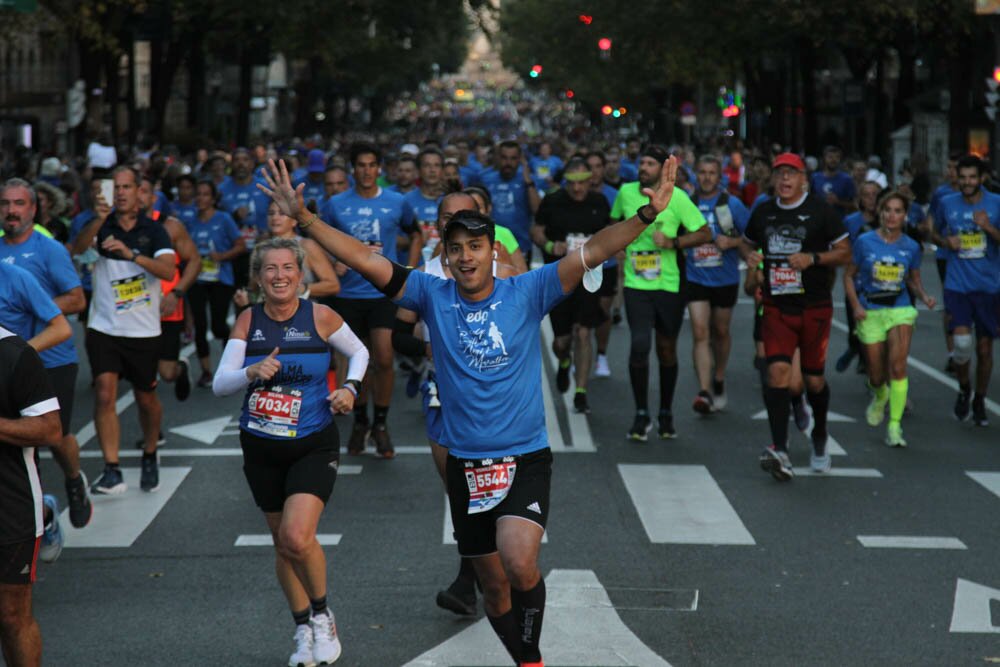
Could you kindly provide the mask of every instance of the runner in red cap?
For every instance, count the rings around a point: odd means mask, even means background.
[[[792,359],[796,349],[800,349],[802,372],[805,377],[808,400],[814,411],[813,451],[809,466],[818,473],[830,470],[830,458],[826,451],[826,423],[830,392],[823,376],[832,319],[831,291],[836,266],[847,263],[851,257],[848,235],[839,215],[821,199],[808,193],[805,166],[798,154],[782,153],[774,159],[775,197],[755,208],[744,234],[742,252],[749,266],[754,266],[764,259],[764,307],[762,330],[768,366],[768,382],[764,392],[773,442],[760,456],[761,467],[780,481],[791,480],[793,473],[787,450],[787,435],[790,409],[788,392]],[[756,251],[762,249],[763,257]]]

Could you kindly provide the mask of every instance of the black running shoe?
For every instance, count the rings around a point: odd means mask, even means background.
[[[174,389],[175,397],[178,401],[182,402],[186,400],[190,394],[191,390],[191,384],[187,362],[182,360],[178,362],[179,372],[174,384]]]
[[[90,522],[93,512],[93,507],[87,492],[87,480],[82,470],[76,479],[66,479],[65,484],[68,500],[70,522],[75,529],[83,528]]]
[[[651,419],[647,413],[637,413],[633,424],[627,435],[628,439],[636,441],[646,442],[648,438],[648,434],[652,427]]]
[[[447,589],[439,591],[436,598],[436,604],[442,608],[462,616],[474,616],[477,612],[477,597],[474,581],[465,579],[458,576]]]
[[[159,477],[159,470],[157,456],[158,455],[154,454],[150,456],[144,455],[141,460],[141,466],[140,487],[142,491],[151,492],[158,490],[160,484]]]
[[[970,397],[968,391],[964,391],[960,390],[956,399],[953,413],[956,419],[961,422],[967,420],[970,414]]]
[[[568,390],[570,381],[570,367],[569,363],[564,366],[560,363],[557,370],[556,383],[557,389],[560,393],[564,393]]]
[[[579,392],[574,395],[574,408],[577,413],[586,414],[590,414],[590,408],[588,403],[587,394],[584,392]]]
[[[976,426],[983,427],[989,426],[989,421],[987,415],[985,404],[985,398],[982,396],[976,395],[972,402],[972,409],[973,421]]]
[[[661,439],[673,439],[677,437],[677,434],[673,424],[672,413],[661,411],[658,416],[658,434]]]

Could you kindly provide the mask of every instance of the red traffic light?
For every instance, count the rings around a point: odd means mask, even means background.
[[[585,15],[581,14],[578,18],[580,22],[586,25],[590,25],[594,18],[590,15]]]
[[[601,51],[609,51],[612,46],[612,40],[606,37],[602,37],[598,42],[598,46]]]
[[[573,90],[572,89],[568,89],[565,91],[565,95],[567,99],[572,99],[575,95]]]
[[[602,114],[608,116],[606,115],[611,115],[613,111],[613,108],[609,105],[604,105],[601,109]]]
[[[542,71],[542,66],[538,64],[535,64],[531,69],[531,71],[539,75]]]

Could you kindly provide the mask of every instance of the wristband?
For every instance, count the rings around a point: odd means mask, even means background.
[[[345,383],[342,389],[345,389],[352,393],[355,399],[358,397],[358,393],[357,389],[355,389],[353,385],[348,383]]]
[[[549,240],[544,244],[543,248],[547,254],[553,254],[554,242]]]
[[[819,254],[814,252],[813,254],[812,252],[812,257],[813,265],[816,266],[820,265],[820,259]]]
[[[305,220],[297,218],[296,217],[296,221],[301,229],[305,229],[312,225],[317,219],[316,215],[311,212],[305,211],[309,214],[305,218]]]
[[[651,217],[646,216],[643,211],[645,205],[638,208],[636,212],[636,216],[641,222],[647,226],[654,222],[656,218],[655,214]]]

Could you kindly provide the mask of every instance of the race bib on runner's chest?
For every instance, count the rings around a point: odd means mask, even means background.
[[[219,282],[220,264],[207,257],[202,257],[201,262],[201,271],[198,276],[198,279],[205,282]]]
[[[987,242],[985,233],[979,230],[973,231],[964,231],[960,233],[960,248],[957,255],[961,259],[980,259],[986,256]]]
[[[696,267],[703,268],[715,268],[721,266],[723,262],[723,257],[722,253],[714,243],[708,243],[692,248],[693,258],[693,262]]]
[[[516,463],[513,457],[503,457],[502,462],[495,462],[491,459],[465,462],[465,475],[469,491],[469,500],[468,513],[473,514],[486,512],[496,507],[504,500],[512,486],[516,470]]]
[[[879,262],[874,262],[872,269],[872,275],[874,287],[878,290],[885,292],[901,292],[904,273],[904,266],[900,264],[890,264]]]
[[[580,234],[567,234],[565,242],[567,246],[567,255],[578,250],[581,247],[587,243],[591,237],[590,235]]]
[[[146,274],[142,273],[133,276],[111,281],[112,288],[115,300],[115,313],[124,313],[139,308],[149,307],[151,303],[151,294],[148,286]]]
[[[280,387],[274,387],[268,390],[260,389],[253,391],[248,400],[248,409],[249,417],[247,425],[250,429],[266,432],[271,435],[292,438],[296,437],[302,401],[300,390],[291,390],[286,392]]]
[[[652,251],[632,251],[632,255],[631,259],[634,272],[637,277],[647,280],[655,280],[660,277],[661,269],[661,252],[654,250]]]
[[[786,265],[771,265],[769,272],[769,278],[770,292],[772,296],[804,294],[805,290],[803,285],[801,272]]]

